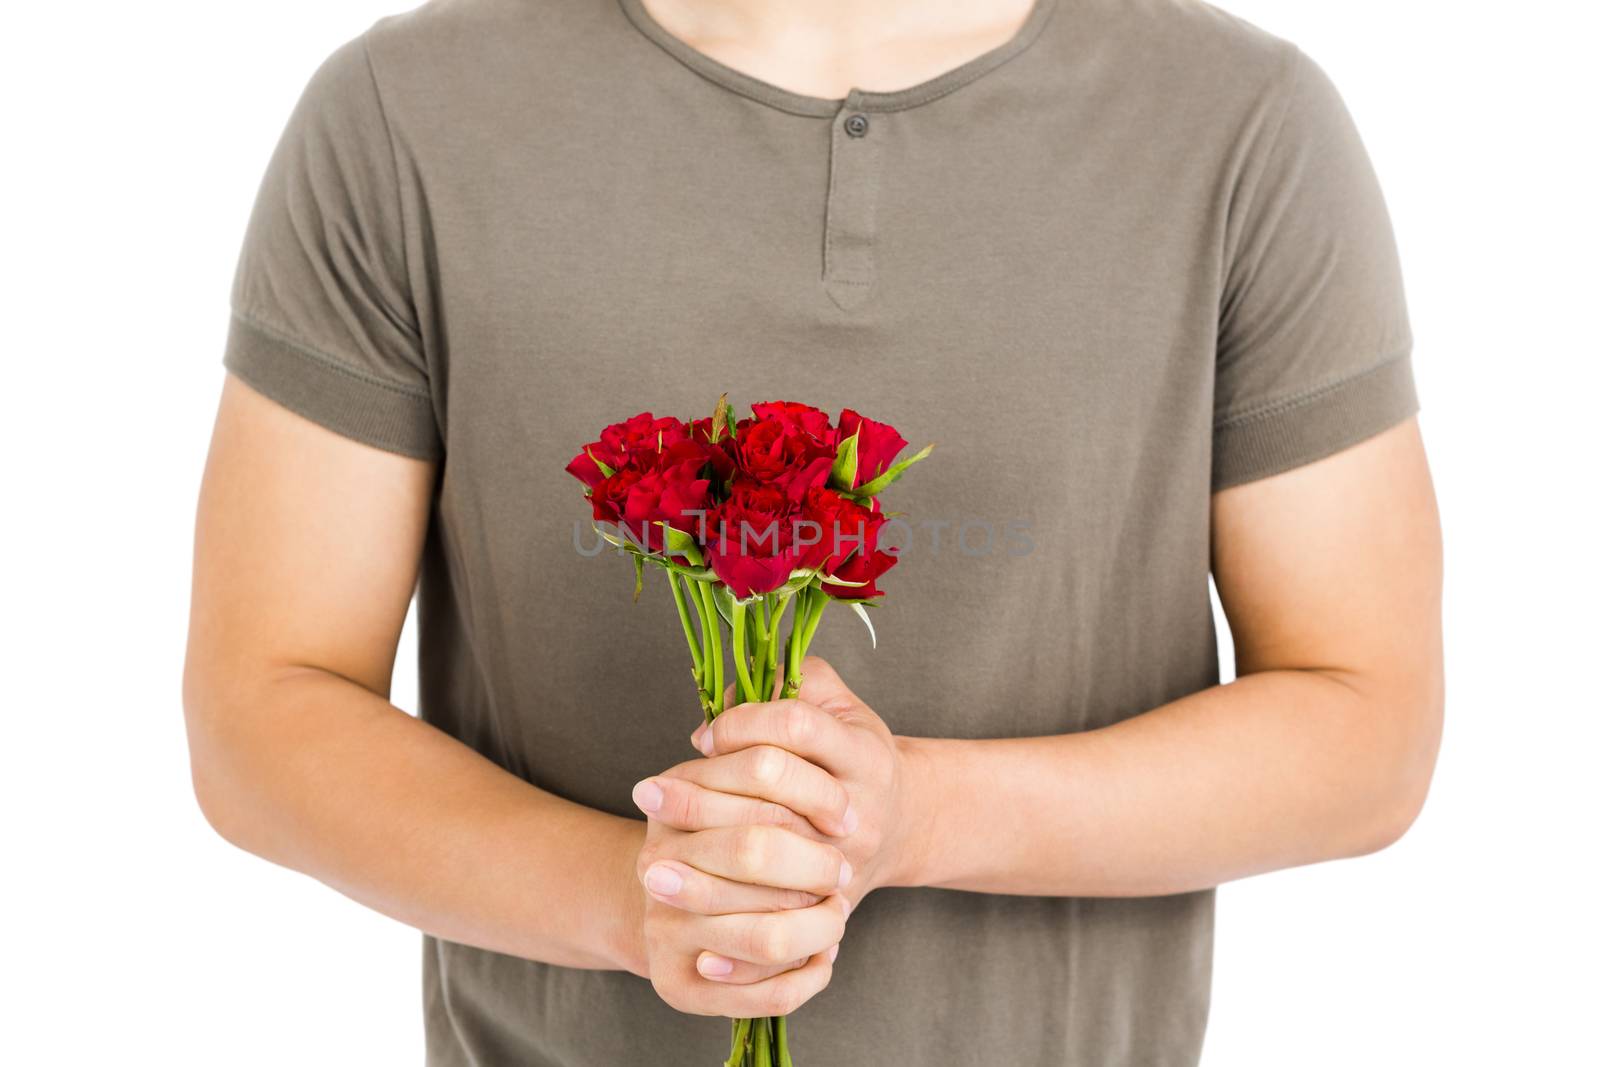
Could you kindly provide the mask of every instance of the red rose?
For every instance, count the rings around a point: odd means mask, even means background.
[[[754,416],[761,420],[776,420],[790,432],[801,431],[809,434],[825,445],[834,445],[836,431],[826,413],[815,407],[801,403],[786,401],[771,401],[752,405]]]
[[[596,442],[585,446],[585,450],[568,463],[565,470],[583,482],[585,486],[593,489],[607,477],[596,461],[603,462],[614,471],[621,465],[621,457],[601,452],[601,442]],[[613,459],[619,462],[613,464]]]
[[[705,417],[692,420],[690,424],[691,437],[708,445],[712,443],[712,430],[714,423],[713,417]],[[725,439],[727,435],[727,428],[724,426],[720,440]]]
[[[676,463],[662,464],[650,469],[626,466],[595,484],[590,495],[594,520],[624,528],[634,542],[653,552],[660,552],[664,548],[665,536],[657,524],[663,522],[698,537],[703,531],[705,514],[709,507],[709,480],[700,476],[705,463],[703,455],[695,454]]]
[[[624,422],[609,426],[601,433],[600,440],[591,443],[567,465],[566,470],[592,489],[606,476],[600,468],[601,463],[615,472],[635,461],[648,462],[648,457],[689,438],[689,428],[680,420],[670,417],[657,418],[646,411]]]
[[[662,552],[665,546],[665,534],[656,523],[664,523],[698,537],[704,526],[708,502],[709,480],[697,477],[699,464],[682,464],[676,467],[646,472],[628,490],[623,509],[623,517],[629,530],[649,552]]]
[[[831,576],[849,582],[866,584],[838,585],[825,581],[820,585],[823,591],[838,599],[855,600],[871,599],[883,594],[876,586],[875,581],[898,562],[898,557],[885,550],[875,550],[868,554],[858,553],[849,557]]]
[[[641,450],[634,455],[634,465],[643,471],[689,470],[696,476],[723,482],[732,476],[734,470],[733,461],[721,447],[711,446],[700,440],[684,439],[668,446],[659,452]]]
[[[708,527],[709,563],[715,573],[739,600],[770,592],[782,586],[796,566],[793,530],[794,505],[783,490],[775,486],[745,481],[735,484],[728,499],[712,513]]]
[[[633,468],[624,468],[598,481],[591,490],[590,497],[594,521],[599,522],[621,523],[629,491],[642,477],[641,472]]]
[[[829,572],[855,553],[870,553],[876,548],[878,533],[885,520],[874,501],[871,509],[843,497],[831,489],[815,487],[806,491],[799,518],[795,521],[795,541],[801,567]]]
[[[823,485],[830,474],[834,458],[834,449],[796,423],[787,425],[780,419],[744,419],[737,424],[737,435],[732,445],[732,455],[738,472],[756,481],[782,489],[791,502],[798,502],[808,488]]]
[[[892,466],[896,457],[907,443],[892,426],[867,419],[850,409],[846,409],[840,414],[839,438],[842,442],[859,431],[856,449],[857,464],[855,481],[851,488],[856,488],[876,478]]]
[[[656,418],[646,411],[625,422],[609,426],[601,434],[601,445],[610,449],[616,454],[631,456],[639,452],[654,452],[689,438],[689,428],[680,420],[671,416]]]

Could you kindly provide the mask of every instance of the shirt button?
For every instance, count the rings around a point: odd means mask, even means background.
[[[854,138],[861,138],[867,134],[869,127],[868,119],[864,115],[854,114],[845,119],[844,128],[847,134]]]

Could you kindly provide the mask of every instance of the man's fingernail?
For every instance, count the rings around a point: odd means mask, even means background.
[[[839,950],[839,945],[835,944],[828,949],[827,958],[830,964],[836,960]]]
[[[859,828],[859,818],[852,805],[847,805],[847,809],[843,816],[842,821],[843,829],[845,834],[852,834]]]
[[[645,884],[650,891],[661,896],[675,896],[683,887],[683,877],[673,868],[658,864],[649,868],[646,873]]]
[[[724,977],[732,973],[734,966],[733,961],[715,954],[707,952],[700,955],[697,964],[698,970],[703,976],[717,978]]]
[[[702,729],[700,736],[695,740],[695,746],[707,757],[714,755],[714,744],[713,731],[708,727]]]
[[[837,886],[842,889],[849,884],[853,875],[853,871],[851,866],[847,860],[841,862]]]
[[[650,779],[645,779],[636,784],[632,791],[632,798],[635,804],[643,811],[650,814],[658,812],[661,808],[664,801],[664,794],[660,786]]]

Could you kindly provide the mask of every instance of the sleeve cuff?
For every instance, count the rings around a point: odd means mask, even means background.
[[[385,450],[424,460],[439,460],[443,453],[428,392],[383,380],[344,365],[284,337],[234,311],[230,322],[223,359],[224,367],[259,392],[292,411],[342,435]]]
[[[1396,425],[1419,410],[1409,350],[1357,375],[1298,397],[1219,420],[1213,430],[1212,485],[1213,492],[1276,474],[1332,455]]]

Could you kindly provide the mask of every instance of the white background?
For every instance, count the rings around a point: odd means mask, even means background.
[[[4,552],[0,767],[5,817],[4,1052],[8,1063],[387,1064],[420,1062],[420,936],[307,879],[232,849],[208,831],[189,793],[179,694],[194,496],[219,385],[229,286],[248,211],[270,151],[307,77],[332,49],[398,6],[378,0],[288,0],[250,4],[159,3],[22,4],[7,11],[5,58],[4,274]],[[1600,706],[1595,694],[1597,379],[1597,77],[1588,5],[1566,0],[1490,4],[1463,0],[1235,0],[1230,9],[1299,45],[1332,74],[1362,130],[1387,192],[1406,268],[1424,421],[1446,525],[1449,701],[1444,749],[1427,811],[1402,843],[1375,857],[1265,876],[1221,890],[1208,1065],[1597,1064],[1591,1019],[1596,1003],[1595,785]],[[409,630],[395,699],[410,706],[414,647]]]

